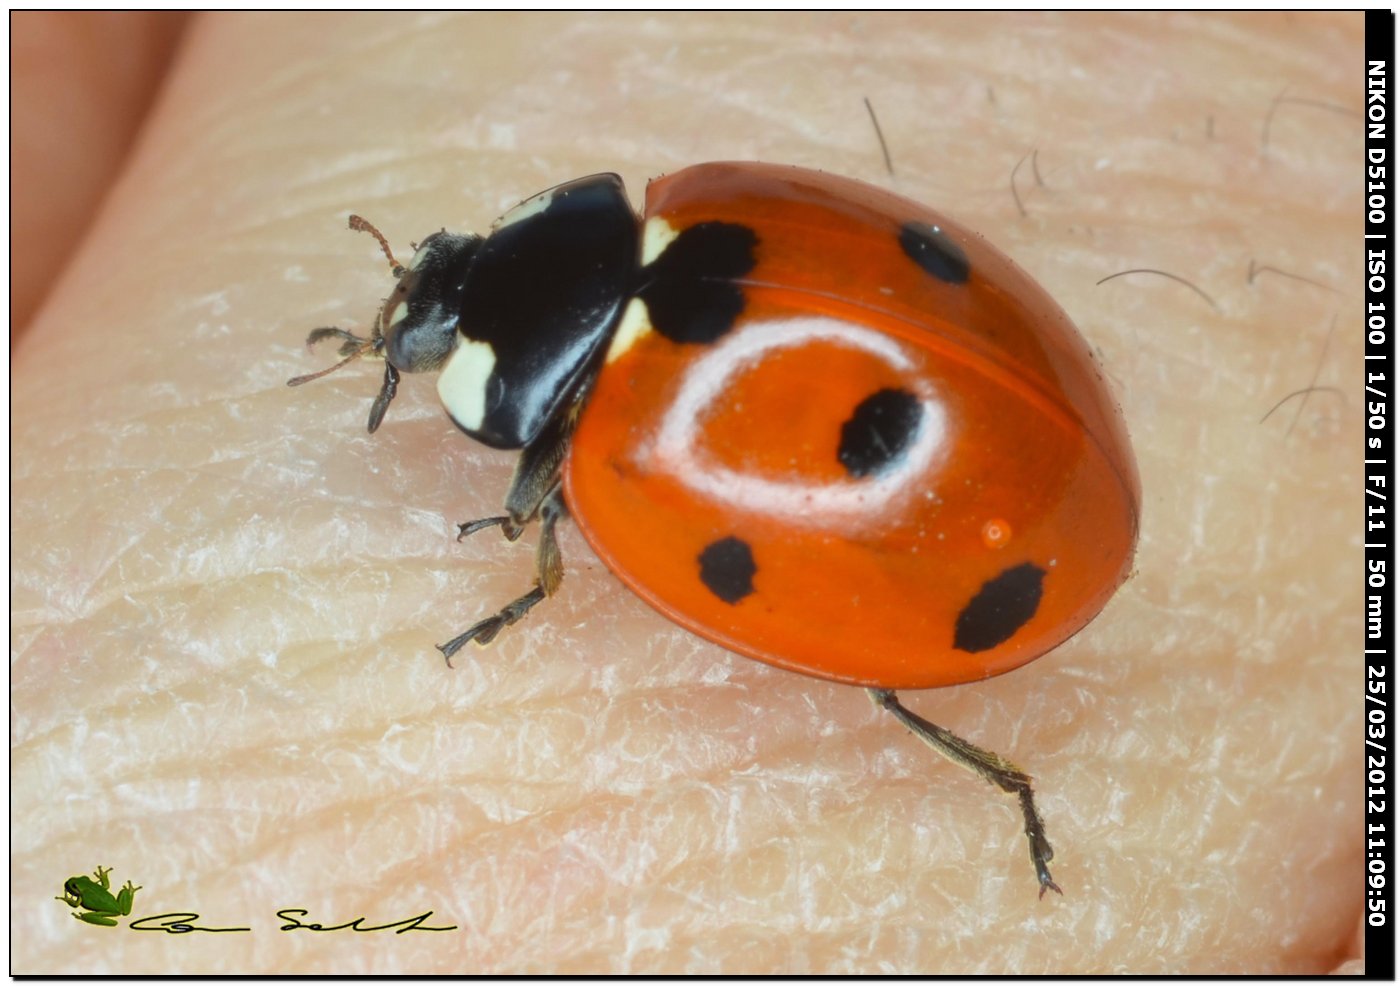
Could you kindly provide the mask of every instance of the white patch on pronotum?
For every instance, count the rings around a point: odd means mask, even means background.
[[[491,228],[495,231],[539,214],[547,209],[554,199],[557,189],[549,189],[525,200],[502,215]]]
[[[404,320],[408,314],[408,307],[406,302],[400,302],[391,312],[386,324],[386,328],[391,328]]]
[[[496,363],[496,355],[489,343],[459,337],[459,343],[447,361],[438,377],[437,388],[441,401],[449,414],[459,426],[470,431],[479,429],[484,419],[488,381]]]

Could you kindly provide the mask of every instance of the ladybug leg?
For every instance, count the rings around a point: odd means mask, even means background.
[[[386,359],[384,377],[380,392],[376,397],[372,405],[368,420],[368,433],[374,433],[381,423],[389,405],[396,395],[399,378],[399,370]]]
[[[563,568],[555,531],[558,522],[568,516],[562,493],[562,486],[556,483],[540,504],[537,512],[541,523],[541,530],[536,559],[536,583],[530,591],[505,606],[496,614],[478,622],[466,631],[445,644],[438,646],[451,666],[451,657],[470,641],[485,647],[504,629],[519,621],[536,605],[555,592],[562,580]],[[511,524],[510,518],[489,518],[475,523],[482,526],[491,526],[499,520]]]
[[[920,739],[935,750],[955,763],[973,771],[1005,792],[1017,795],[1025,822],[1025,833],[1029,842],[1031,860],[1035,868],[1042,898],[1047,889],[1063,893],[1052,879],[1048,865],[1054,854],[1034,802],[1031,777],[994,752],[983,749],[928,721],[910,711],[899,702],[894,690],[868,689],[872,701],[878,706],[889,711]]]
[[[310,348],[327,338],[337,338],[343,340],[338,352],[342,357],[349,356],[362,350],[370,349],[377,352],[376,337],[362,337],[352,332],[336,327],[321,327],[311,331],[308,336],[306,344]]]
[[[485,647],[505,628],[519,621],[536,605],[555,592],[562,580],[563,568],[555,531],[558,522],[569,516],[564,502],[560,474],[580,406],[577,402],[546,427],[545,431],[521,451],[504,505],[507,514],[459,524],[458,540],[489,527],[499,526],[508,540],[515,541],[531,521],[538,519],[542,527],[536,557],[536,584],[530,591],[438,648],[448,660],[470,640]]]
[[[576,419],[577,409],[577,404],[521,451],[504,504],[507,515],[488,517],[459,524],[458,541],[489,527],[500,526],[507,540],[514,541],[520,537],[526,525],[542,513],[545,502],[559,487],[561,469]]]
[[[338,351],[342,359],[332,366],[320,371],[295,377],[287,381],[287,386],[298,386],[327,375],[360,358],[383,358],[384,339],[377,329],[370,337],[361,337],[349,331],[335,327],[322,327],[313,330],[307,337],[307,347],[313,347],[319,342],[328,338],[337,338],[343,341]],[[380,391],[372,405],[368,421],[368,431],[373,434],[380,425],[390,403],[396,395],[400,372],[386,359],[384,379]]]

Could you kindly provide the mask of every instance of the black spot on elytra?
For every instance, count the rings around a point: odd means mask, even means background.
[[[991,649],[1008,640],[1035,615],[1041,600],[1045,570],[1031,563],[1026,563],[1004,571],[985,583],[957,617],[953,647],[959,650],[974,653]]]
[[[711,343],[730,331],[745,305],[742,286],[735,282],[753,269],[758,236],[750,227],[732,223],[702,222],[683,230],[643,272],[644,285],[638,293],[646,305],[653,328],[666,338],[683,343]]]
[[[704,585],[721,600],[732,605],[737,603],[754,591],[752,580],[757,571],[750,546],[746,542],[734,537],[727,537],[709,544],[699,555],[700,578]]]
[[[860,478],[882,471],[904,454],[917,432],[923,413],[922,406],[913,394],[903,389],[886,388],[872,394],[857,405],[850,419],[842,425],[837,458],[852,477]]]
[[[925,223],[910,221],[902,226],[899,237],[900,244],[905,253],[926,272],[947,283],[962,284],[968,280],[970,269],[968,258],[962,248],[940,227]]]

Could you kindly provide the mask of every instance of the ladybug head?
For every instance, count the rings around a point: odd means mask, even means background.
[[[394,367],[405,373],[438,370],[453,350],[467,271],[483,238],[470,234],[456,234],[440,231],[429,236],[419,247],[407,267],[393,265],[398,282],[382,308],[379,320],[379,333],[383,340],[383,354]]]
[[[309,333],[308,346],[328,338],[341,338],[341,361],[321,371],[292,378],[287,385],[295,387],[324,376],[364,356],[383,356],[386,360],[384,383],[370,411],[369,432],[375,432],[395,394],[399,373],[438,370],[453,352],[466,276],[483,238],[472,234],[452,234],[442,230],[426,238],[406,267],[396,260],[384,236],[372,224],[353,214],[348,221],[351,229],[371,233],[379,243],[398,282],[382,306],[371,338],[364,338],[335,327],[318,328]]]

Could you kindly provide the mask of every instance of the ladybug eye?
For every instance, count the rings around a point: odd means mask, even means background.
[[[455,346],[466,272],[481,241],[481,237],[438,232],[427,238],[402,273],[394,290],[386,301],[381,314],[381,332],[385,341],[385,356],[394,367],[404,372],[423,372],[440,368]]]

